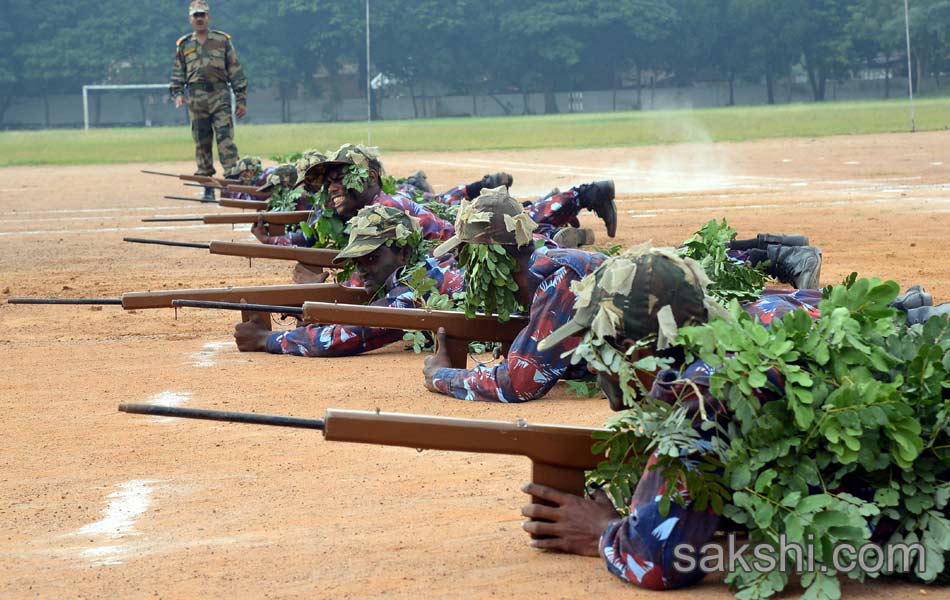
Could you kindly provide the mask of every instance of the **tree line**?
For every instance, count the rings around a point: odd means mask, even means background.
[[[805,74],[815,101],[824,100],[829,82],[846,80],[861,70],[874,69],[889,76],[906,76],[903,0],[501,0],[371,0],[373,63],[368,70],[365,59],[365,3],[303,0],[211,0],[212,27],[230,32],[253,87],[275,86],[285,101],[302,92],[327,97],[361,93],[366,85],[334,86],[345,75],[364,83],[367,71],[397,80],[415,97],[422,86],[452,94],[545,93],[546,112],[555,112],[554,91],[639,87],[661,76],[666,84],[686,86],[703,79],[764,82],[769,104],[795,72]],[[170,75],[176,38],[190,31],[185,0],[157,0],[139,3],[83,0],[39,5],[30,0],[6,0],[5,18],[0,26],[0,120],[13,97],[76,93],[83,84],[162,82]],[[950,71],[950,3],[945,0],[909,0],[914,80],[929,82]]]

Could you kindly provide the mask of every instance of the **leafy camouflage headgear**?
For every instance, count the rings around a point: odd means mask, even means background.
[[[438,257],[450,252],[463,243],[480,244],[497,243],[502,245],[523,246],[531,242],[537,225],[525,211],[523,205],[509,195],[506,187],[501,186],[493,189],[483,189],[478,197],[473,201],[463,200],[459,208],[455,225],[455,235],[435,249],[434,256]]]
[[[295,164],[286,163],[276,167],[274,171],[269,174],[265,183],[256,190],[260,192],[266,191],[279,186],[288,188],[292,188],[296,182],[297,176],[297,170]]]
[[[260,157],[246,156],[241,158],[232,169],[229,175],[233,177],[241,175],[245,171],[253,171],[255,177],[261,173],[262,169],[262,161]]]
[[[358,165],[365,168],[369,168],[371,163],[378,165],[380,178],[384,175],[383,165],[379,160],[379,152],[377,147],[369,147],[361,145],[344,144],[329,158],[311,166],[305,173],[305,180],[312,188],[318,188],[324,185],[324,177],[327,170],[334,166]]]
[[[204,0],[192,0],[189,6],[189,17],[197,13],[210,13],[210,9],[208,3]]]
[[[576,296],[574,318],[538,343],[538,349],[542,351],[552,347],[569,337],[582,335],[588,332],[597,339],[607,338],[639,340],[651,335],[657,335],[656,349],[666,349],[677,334],[678,328],[705,323],[710,315],[727,316],[726,311],[704,292],[710,281],[700,264],[693,259],[680,257],[673,248],[652,248],[648,242],[618,256],[609,258],[595,271],[570,287]]]
[[[302,185],[306,182],[306,172],[313,166],[327,160],[326,154],[315,149],[310,149],[305,151],[300,158],[296,161],[297,181],[294,187],[298,187]]]
[[[356,258],[370,254],[389,241],[394,240],[399,247],[410,243],[417,244],[422,238],[422,229],[418,218],[410,216],[407,212],[391,207],[373,205],[362,208],[351,221],[350,236],[347,246],[341,250],[332,262],[336,264],[348,259]]]

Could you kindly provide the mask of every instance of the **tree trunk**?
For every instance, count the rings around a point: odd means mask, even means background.
[[[652,73],[650,83],[651,87],[650,102],[651,106],[651,110],[655,109],[655,99],[656,81],[656,77],[655,73]]]
[[[98,127],[101,123],[101,104],[102,94],[95,94],[95,116],[92,122]]]
[[[523,98],[523,115],[527,115],[531,114],[529,104],[528,98],[529,94],[526,92],[522,92]]]
[[[141,121],[143,126],[146,126],[148,120],[147,115],[146,99],[144,95],[138,95],[137,99],[138,99],[140,105]]]
[[[11,105],[12,104],[13,96],[11,95],[6,95],[4,96],[0,96],[0,125],[4,123],[5,114]]]
[[[612,111],[616,113],[617,107],[617,94],[618,82],[620,75],[614,72],[612,79],[613,86],[612,93]]]
[[[890,99],[890,91],[891,69],[888,64],[885,68],[885,99]]]
[[[473,118],[478,116],[477,105],[477,97],[473,92],[472,97],[472,114]]]
[[[45,128],[50,128],[51,124],[50,115],[49,96],[48,93],[44,93],[44,118]]]
[[[774,84],[774,74],[769,64],[766,69],[767,105],[775,105]]]
[[[734,88],[735,78],[735,74],[732,72],[730,72],[729,77],[729,97],[728,106],[735,106],[735,92]]]
[[[414,118],[419,119],[419,113],[417,105],[416,95],[414,90],[414,86],[412,82],[412,78],[408,78],[407,82],[410,92],[412,103],[413,108]]]
[[[642,70],[638,64],[637,69],[637,85],[636,92],[637,90],[637,95],[636,110],[642,110]]]

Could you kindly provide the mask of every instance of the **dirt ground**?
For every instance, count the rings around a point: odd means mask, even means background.
[[[609,415],[603,399],[579,400],[560,385],[547,398],[522,405],[469,403],[428,393],[422,384],[422,358],[393,346],[358,358],[320,360],[238,353],[229,334],[236,315],[218,311],[123,311],[117,307],[0,305],[0,525],[0,598],[188,598],[546,597],[656,597],[610,577],[600,560],[532,551],[520,529],[521,484],[530,475],[527,459],[330,443],[313,432],[199,421],[177,421],[117,413],[119,402],[146,402],[318,417],[329,407],[597,426]],[[823,283],[836,283],[852,271],[926,286],[938,302],[950,300],[950,193],[948,133],[931,133],[597,150],[405,154],[384,157],[391,174],[424,169],[437,190],[504,168],[515,176],[514,195],[525,198],[592,180],[615,178],[621,215],[617,243],[676,244],[710,218],[726,216],[741,234],[803,232],[824,249]],[[122,243],[123,235],[188,241],[249,240],[249,233],[224,226],[142,224],[140,218],[158,215],[192,215],[220,209],[162,199],[164,194],[195,194],[176,180],[139,174],[147,165],[0,169],[0,301],[13,296],[113,297],[130,290],[287,283],[290,265],[209,255],[206,251]],[[848,587],[850,597],[950,596],[950,590],[895,583]],[[713,578],[696,588],[663,596],[728,598],[726,587]],[[587,212],[581,218],[606,243],[604,228]],[[194,166],[184,161],[161,170],[190,173]]]

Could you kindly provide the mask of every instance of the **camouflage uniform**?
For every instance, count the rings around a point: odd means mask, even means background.
[[[213,138],[217,139],[219,158],[225,173],[230,173],[239,159],[238,150],[233,139],[234,135],[229,87],[233,90],[238,107],[246,105],[248,83],[229,35],[215,30],[209,30],[204,45],[198,42],[196,33],[185,34],[177,42],[176,56],[170,84],[170,92],[173,99],[183,95],[187,85],[189,96],[189,114],[193,136],[196,146],[197,175],[215,175],[212,150]]]

